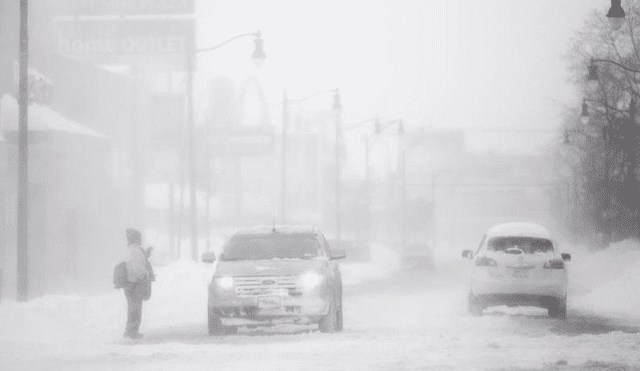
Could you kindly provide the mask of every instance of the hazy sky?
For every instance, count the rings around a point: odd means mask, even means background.
[[[558,108],[552,101],[578,102],[580,97],[567,82],[567,69],[563,55],[567,52],[573,32],[581,27],[588,13],[596,9],[605,13],[611,3],[607,0],[517,0],[295,1],[219,1],[197,0],[199,48],[213,45],[241,33],[262,30],[268,60],[260,72],[270,102],[278,102],[285,85],[291,98],[300,98],[320,90],[339,87],[343,98],[345,122],[353,122],[373,116],[386,120],[402,117],[409,126],[459,127],[558,127]],[[252,39],[248,38],[230,44],[199,59],[200,76],[217,73],[241,78],[251,72],[252,65],[249,57],[253,49]],[[324,100],[319,96],[317,104],[331,105],[330,93]]]

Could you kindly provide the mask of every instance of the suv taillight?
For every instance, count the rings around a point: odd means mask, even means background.
[[[559,259],[553,259],[544,264],[544,268],[549,269],[563,269],[565,268],[564,261]]]
[[[493,267],[497,266],[497,262],[493,259],[485,256],[479,256],[475,261],[475,266],[482,266]]]

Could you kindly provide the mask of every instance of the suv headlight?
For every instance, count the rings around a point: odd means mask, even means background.
[[[302,284],[305,289],[312,289],[316,287],[322,282],[323,276],[317,273],[313,272],[309,272],[302,275],[301,280]]]
[[[232,289],[234,284],[233,279],[232,277],[215,277],[214,280],[215,284],[219,287],[226,290]]]

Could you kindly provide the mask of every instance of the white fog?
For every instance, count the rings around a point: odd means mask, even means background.
[[[640,85],[640,4],[635,0],[376,0],[372,1],[56,0],[0,0],[0,370],[640,370],[640,131],[636,117]]]

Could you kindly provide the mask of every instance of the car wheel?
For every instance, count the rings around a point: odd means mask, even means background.
[[[473,315],[476,316],[482,316],[484,308],[470,292],[468,296],[468,312]]]
[[[549,305],[547,309],[548,309],[548,315],[551,317],[560,319],[565,320],[566,318],[566,297],[561,299],[559,298],[554,299]]]
[[[325,333],[332,333],[338,331],[338,304],[336,299],[334,295],[331,301],[329,310],[327,314],[323,316],[319,324],[319,331]]]
[[[337,326],[336,328],[338,332],[342,331],[343,329],[343,315],[342,302],[342,298],[339,298],[338,303],[339,301],[339,304],[337,312]]]

